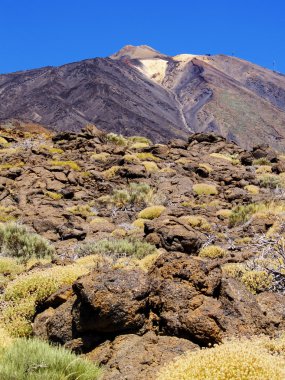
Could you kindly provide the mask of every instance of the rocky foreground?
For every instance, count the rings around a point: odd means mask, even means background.
[[[129,138],[101,132],[95,126],[88,126],[79,134],[63,132],[55,135],[21,132],[13,128],[1,130],[0,201],[0,219],[2,223],[21,223],[50,242],[53,250],[52,261],[36,260],[33,264],[15,273],[7,271],[1,274],[2,299],[2,323],[17,336],[32,335],[62,345],[104,366],[104,379],[155,379],[161,366],[187,351],[210,346],[234,336],[278,335],[285,327],[284,263],[285,157],[264,146],[257,146],[250,153],[214,134],[193,134],[187,141],[173,140],[166,145],[153,144],[146,139],[137,137]],[[20,290],[15,297],[15,287],[35,275],[61,273],[72,268],[72,281],[64,281],[44,294],[32,299],[34,308],[30,314],[16,309],[23,300]],[[7,305],[18,314],[6,315]],[[35,288],[29,287],[29,297]]]

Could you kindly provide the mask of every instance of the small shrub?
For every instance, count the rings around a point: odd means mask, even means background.
[[[0,136],[0,144],[4,146],[7,146],[9,144],[7,140],[3,137]]]
[[[140,161],[136,155],[132,154],[126,154],[123,158],[125,162],[130,163],[136,163],[136,164],[140,163]]]
[[[278,343],[275,345],[266,339],[256,338],[252,340],[232,340],[216,346],[212,348],[190,351],[171,362],[161,369],[157,377],[158,380],[254,380],[283,380],[285,377],[285,362],[283,357],[275,355],[274,349],[278,352]],[[271,354],[270,347],[273,347],[273,354]],[[268,346],[265,345],[268,341]]]
[[[103,203],[109,203],[114,204],[119,207],[125,206],[125,205],[129,204],[131,205],[143,203],[148,204],[153,198],[153,190],[148,184],[142,183],[130,183],[129,186],[123,189],[115,189],[111,195],[100,197],[98,200]]]
[[[224,265],[223,264],[222,270],[223,274],[229,277],[231,277],[237,279],[241,279],[241,278],[246,272],[246,268],[244,264],[236,263],[229,263]]]
[[[10,206],[8,207],[0,206],[0,222],[10,222],[15,220],[16,218],[15,216],[10,213],[13,213],[16,209],[14,207]]]
[[[184,223],[190,225],[190,226],[199,228],[202,230],[210,230],[211,228],[211,226],[204,217],[197,215],[186,215],[188,216],[184,216],[180,217],[180,220]]]
[[[156,252],[156,247],[144,241],[133,239],[120,239],[112,240],[108,239],[105,239],[94,242],[86,243],[79,246],[76,252],[79,258],[80,257],[92,255],[102,255],[113,256],[115,259],[122,256],[127,257],[132,257],[140,259],[148,255]]]
[[[204,183],[201,183],[193,185],[193,191],[198,195],[217,195],[218,193],[216,186],[211,184]]]
[[[260,174],[271,173],[272,171],[272,167],[269,165],[261,165],[263,166],[259,166],[256,170],[256,174]]]
[[[149,145],[153,144],[152,143],[151,140],[148,139],[148,138],[141,136],[132,136],[128,138],[129,141],[135,143],[143,143]]]
[[[52,346],[45,342],[35,339],[28,340],[23,338],[16,340],[9,345],[0,356],[0,376],[1,380],[23,379],[28,380],[54,380],[58,379],[65,380],[95,380],[99,378],[101,371],[97,365],[86,359],[81,358],[61,347],[57,346]]]
[[[249,270],[251,271],[246,271],[241,278],[241,280],[247,288],[250,291],[254,294],[259,293],[263,291],[269,290],[272,285],[273,279],[273,277],[265,271],[255,270]]]
[[[54,161],[50,161],[50,165],[55,166],[64,166],[68,167],[73,170],[75,171],[79,171],[80,169],[80,167],[76,162],[72,161],[62,161],[52,160]]]
[[[205,247],[204,247],[200,250],[199,255],[200,257],[207,258],[215,259],[216,258],[221,258],[227,255],[229,253],[221,247],[216,245],[210,245]]]
[[[124,137],[122,135],[118,135],[114,133],[110,133],[106,135],[107,141],[113,144],[121,146],[126,146],[128,144],[128,140]]]
[[[141,152],[139,153],[135,153],[135,154],[140,160],[147,161],[160,161],[160,159],[152,154],[153,153],[145,152]]]
[[[285,205],[283,202],[279,202],[273,201],[275,202],[259,203],[254,203],[246,205],[241,205],[237,206],[233,209],[229,220],[230,226],[234,226],[245,222],[249,220],[254,214],[259,213],[263,213],[265,214],[270,213],[276,215],[285,212]]]
[[[257,166],[264,165],[268,165],[266,166],[270,165],[270,161],[266,158],[264,157],[263,157],[253,160],[253,165]]]
[[[110,179],[114,177],[120,168],[120,166],[112,166],[112,167],[102,172],[103,176],[107,179]]]
[[[209,173],[211,173],[213,170],[211,166],[209,164],[205,163],[201,163],[200,162],[199,167],[205,170]]]
[[[144,165],[145,169],[148,173],[157,172],[159,170],[157,164],[155,162],[147,161],[143,161],[142,164]]]
[[[130,149],[141,149],[146,148],[150,145],[147,143],[142,142],[138,142],[133,144],[130,146]]]
[[[25,163],[21,161],[16,161],[18,162],[10,163],[0,164],[0,170],[9,170],[9,169],[22,167],[26,164]]]
[[[245,190],[247,190],[250,194],[255,195],[259,194],[260,190],[261,189],[257,186],[253,185],[247,185],[246,187],[245,185]]]
[[[231,155],[227,153],[211,153],[210,156],[211,157],[228,161],[232,163],[233,165],[237,165],[241,163],[240,162],[238,158],[238,155]]]
[[[88,268],[76,264],[63,267],[54,267],[43,270],[20,275],[8,284],[4,292],[3,297],[5,302],[2,306],[1,317],[3,323],[12,336],[28,336],[32,331],[31,326],[31,322],[35,312],[36,304],[42,302],[46,299],[63,285],[70,285],[80,276],[88,273]]]
[[[133,226],[140,228],[144,228],[145,222],[149,220],[147,219],[140,218],[136,219],[133,223],[132,222]]]
[[[268,174],[264,174],[260,175],[257,177],[260,185],[262,187],[273,189],[275,189],[279,187],[283,187],[284,183],[284,181],[282,178],[275,174],[271,174],[267,173]]]
[[[52,256],[54,250],[47,240],[39,235],[34,233],[30,233],[26,227],[15,223],[10,223],[6,224],[0,224],[0,251],[3,256],[15,257],[22,261],[26,261],[32,257],[41,258],[48,257]]]
[[[77,215],[86,218],[90,216],[94,216],[96,215],[92,210],[91,206],[87,204],[85,205],[81,205],[73,206],[69,208],[67,208],[67,211],[75,215]]]
[[[14,258],[8,257],[0,257],[0,274],[3,275],[8,276],[13,275],[13,276],[18,274],[24,271],[25,268],[24,265],[18,262]]]
[[[146,208],[139,212],[138,217],[144,219],[152,219],[157,218],[162,214],[166,207],[158,205],[156,206],[150,206]]]
[[[110,154],[106,152],[101,152],[103,153],[96,153],[91,156],[91,160],[92,159],[96,161],[105,162],[109,159],[110,155]]]
[[[46,190],[45,195],[54,200],[59,200],[63,197],[62,194],[57,193],[55,192],[47,191]]]
[[[216,212],[216,216],[220,218],[221,219],[226,219],[230,218],[230,217],[232,213],[232,211],[228,209],[221,209]]]

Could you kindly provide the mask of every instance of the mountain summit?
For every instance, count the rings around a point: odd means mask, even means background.
[[[267,143],[279,150],[285,149],[285,76],[237,58],[223,55],[201,55],[181,54],[173,57],[162,54],[148,46],[134,46],[128,45],[110,57],[90,59],[57,67],[49,67],[33,70],[0,75],[0,120],[2,124],[12,119],[40,124],[53,130],[62,130],[77,131],[89,123],[94,123],[103,130],[130,135],[140,134],[150,138],[157,142],[163,142],[171,138],[183,138],[190,132],[214,132],[238,143],[247,149],[258,143]]]

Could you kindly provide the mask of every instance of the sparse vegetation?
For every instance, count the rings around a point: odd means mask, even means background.
[[[81,217],[85,218],[93,216],[97,215],[96,214],[96,213],[92,211],[92,207],[88,204],[84,204],[86,205],[79,205],[73,206],[67,209],[67,211],[75,215],[81,216]]]
[[[228,379],[235,380],[283,380],[285,375],[285,362],[282,355],[275,355],[276,349],[280,344],[267,338],[256,338],[252,340],[233,340],[214,347],[186,353],[163,368],[158,376],[158,380],[224,380]],[[281,354],[285,353],[282,349]]]
[[[50,165],[55,166],[65,166],[75,171],[79,171],[80,169],[80,167],[76,162],[72,161],[62,161],[52,160],[54,161],[50,161]]]
[[[154,206],[150,206],[142,210],[138,215],[139,218],[146,219],[151,219],[158,218],[162,213],[165,209],[165,207],[163,206],[158,205]]]
[[[106,135],[107,141],[113,144],[121,146],[126,146],[128,144],[128,140],[124,137],[121,135],[119,135],[114,133],[110,133]]]
[[[202,183],[197,184],[193,185],[193,190],[195,194],[200,195],[217,195],[218,193],[216,186],[212,184]]]
[[[52,346],[45,342],[35,339],[31,339],[17,339],[13,342],[1,352],[0,359],[0,376],[1,380],[23,379],[28,380],[54,380],[58,379],[65,380],[94,380],[98,379],[101,372],[98,366],[90,361],[79,357],[61,347],[56,346]]]
[[[107,239],[97,241],[83,244],[78,247],[77,252],[78,257],[93,255],[105,255],[110,256],[115,258],[124,257],[133,257],[139,259],[141,259],[147,255],[155,253],[156,249],[153,245],[143,241],[135,239],[117,239],[115,240]]]
[[[221,258],[227,255],[228,253],[226,250],[219,246],[215,245],[209,245],[202,248],[199,253],[199,256],[205,258],[209,258],[213,259],[217,258]]]
[[[4,302],[2,306],[1,315],[2,322],[11,335],[18,337],[29,336],[32,330],[31,327],[31,322],[35,312],[36,304],[42,302],[63,285],[71,284],[81,275],[88,273],[88,269],[83,266],[75,265],[70,265],[63,267],[54,267],[43,270],[20,275],[8,284],[3,295]]]
[[[54,250],[48,241],[39,235],[34,233],[30,233],[26,227],[22,225],[14,223],[8,223],[6,224],[0,224],[0,250],[2,256],[15,257],[24,262],[28,260],[32,257],[41,258],[48,257],[52,256]]]
[[[48,191],[47,192],[46,190],[45,195],[54,200],[60,200],[62,198],[62,194],[54,192]]]

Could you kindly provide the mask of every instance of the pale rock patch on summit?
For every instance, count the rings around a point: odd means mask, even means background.
[[[157,58],[159,59],[150,59],[140,60],[140,61],[142,65],[141,67],[137,67],[137,69],[150,79],[155,81],[160,84],[161,84],[164,79],[165,78],[168,64],[169,63],[165,60],[161,59]]]

